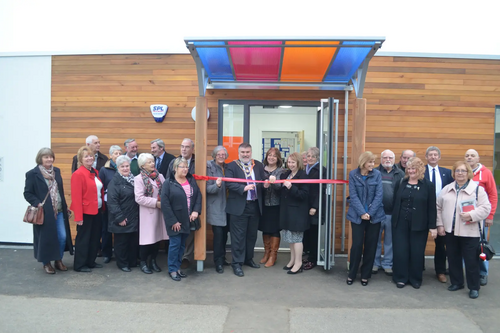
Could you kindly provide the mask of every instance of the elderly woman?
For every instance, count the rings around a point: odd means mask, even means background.
[[[65,251],[69,251],[73,255],[73,248],[69,225],[69,213],[65,199],[60,169],[52,165],[56,157],[50,148],[41,148],[35,158],[37,166],[25,174],[26,178],[24,192],[25,199],[34,207],[41,205],[45,198],[47,198],[43,206],[44,214],[44,220],[42,225],[33,225],[33,233],[34,255],[38,262],[42,262],[44,270],[48,274],[56,274],[50,261],[55,261],[54,265],[57,270],[64,271],[68,271],[67,267],[63,264],[62,259]]]
[[[385,214],[382,203],[382,181],[380,172],[374,168],[376,155],[368,150],[360,155],[358,162],[358,167],[349,173],[349,185],[350,203],[346,218],[351,221],[352,235],[352,243],[348,277],[346,281],[347,285],[352,285],[357,275],[357,272],[362,260],[361,271],[361,285],[366,286],[372,273],[372,268],[375,256],[378,238],[381,224],[379,223],[385,218]]]
[[[477,185],[472,179],[474,175],[470,165],[463,161],[458,161],[453,165],[452,174],[455,181],[443,188],[437,200],[437,231],[439,235],[445,236],[446,250],[449,266],[449,272],[451,283],[447,290],[454,291],[464,289],[464,280],[463,263],[465,263],[465,272],[469,293],[469,297],[474,299],[479,296],[480,281],[478,247],[480,238],[481,222],[490,215],[491,206],[486,192],[483,187]]]
[[[429,232],[434,239],[437,235],[436,224],[436,195],[434,183],[424,178],[425,165],[419,158],[413,157],[408,160],[405,171],[405,176],[401,182],[395,184],[392,223],[393,255],[393,280],[398,288],[402,288],[409,283],[416,289],[420,288],[422,280],[425,250]]]
[[[313,268],[317,265],[318,245],[319,205],[320,207],[319,196],[320,184],[310,184],[309,199],[310,208],[309,211],[309,215],[310,229],[304,233],[304,240],[307,245],[308,258],[304,264],[304,270],[308,270]],[[310,147],[307,152],[307,162],[305,170],[309,179],[320,179],[320,173],[319,156],[320,152],[317,147]],[[322,188],[323,192],[322,201],[322,212],[323,218],[325,213],[326,193],[323,191],[327,188],[324,185]],[[326,168],[322,166],[323,170],[323,178],[326,178]]]
[[[265,264],[264,267],[270,267],[274,265],[277,258],[277,253],[279,249],[280,241],[280,194],[281,184],[270,184],[266,183],[264,186],[264,202],[262,216],[259,225],[259,230],[262,231],[265,253],[260,263]],[[279,179],[283,171],[282,167],[283,162],[279,148],[272,147],[267,152],[263,162],[264,166],[265,179],[272,181]]]
[[[309,218],[308,220],[309,204],[308,196],[309,192],[309,185],[304,183],[293,183],[289,180],[302,179],[307,179],[307,175],[303,169],[302,159],[299,153],[293,153],[288,156],[287,163],[288,171],[282,173],[280,179],[285,180],[281,189],[280,202],[280,226],[283,231],[283,239],[290,244],[290,262],[282,269],[287,270],[287,274],[295,274],[303,272],[302,261],[302,256],[303,246],[302,242],[304,233],[309,227]]]
[[[99,171],[99,177],[103,183],[104,193],[104,201],[107,202],[107,191],[108,185],[113,178],[116,172],[117,168],[116,164],[116,160],[119,156],[123,155],[122,148],[117,145],[111,145],[109,152],[110,158],[105,164]],[[112,234],[108,230],[108,214],[104,213],[102,217],[101,249],[103,258],[103,262],[107,264],[111,261],[112,251]]]
[[[77,233],[75,241],[74,270],[78,272],[91,272],[91,268],[102,268],[103,266],[95,262],[100,244],[100,239],[102,228],[102,212],[104,209],[104,201],[103,203],[104,191],[103,185],[98,175],[98,171],[92,167],[94,160],[94,153],[88,146],[84,146],[79,149],[77,154],[78,168],[72,175],[71,180],[71,209],[74,213],[74,219],[77,226]]]
[[[222,146],[216,146],[212,153],[213,161],[207,161],[207,176],[219,178],[216,180],[209,180],[206,184],[207,198],[206,196],[207,211],[206,222],[212,225],[213,239],[214,261],[216,272],[220,274],[224,272],[223,265],[228,264],[225,257],[226,253],[226,245],[228,237],[229,227],[229,221],[225,212],[226,206],[226,189],[225,182],[220,178],[223,177],[225,172],[225,161],[228,156],[227,150]]]
[[[190,233],[191,225],[198,217],[201,210],[201,194],[196,182],[191,174],[188,173],[188,163],[186,159],[182,157],[177,157],[173,163],[173,171],[168,179],[165,183],[161,195],[161,207],[170,241],[168,257],[168,269],[170,277],[175,281],[179,281],[188,276],[180,270],[181,263],[185,248],[186,240]]]
[[[130,170],[130,158],[124,154],[115,159],[117,171],[109,183],[107,197],[107,205],[109,213],[109,231],[114,234],[115,246],[115,255],[118,268],[125,272],[131,272],[130,267],[137,266],[136,261],[137,257],[138,237],[139,211],[137,203],[135,202],[134,187],[134,177]]]
[[[139,155],[138,164],[140,172],[134,179],[134,185],[135,199],[139,206],[139,216],[140,220],[139,229],[139,245],[140,267],[145,274],[152,274],[152,271],[161,272],[161,268],[157,264],[156,260],[161,240],[169,240],[165,227],[161,210],[161,204],[160,197],[163,184],[165,180],[163,176],[155,168],[155,163],[153,155],[148,153],[143,153]]]

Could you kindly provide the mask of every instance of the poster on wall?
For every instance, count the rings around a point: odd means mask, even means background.
[[[273,147],[278,148],[281,154],[282,159],[284,160],[291,154],[295,152],[299,152],[298,144],[299,138],[299,132],[262,131],[262,160],[265,160],[265,155],[269,149],[269,148]]]

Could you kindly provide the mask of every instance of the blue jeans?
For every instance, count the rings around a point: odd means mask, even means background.
[[[57,215],[56,224],[58,240],[60,253],[60,259],[62,259],[64,254],[64,252],[66,245],[66,233],[64,220],[64,216],[62,212],[59,212]],[[44,265],[48,264],[48,262],[43,262]]]
[[[179,271],[184,253],[185,249],[186,241],[189,235],[190,234],[182,234],[184,233],[173,236],[170,236],[169,246],[168,259],[168,272],[170,273]]]
[[[381,222],[381,226],[378,241],[376,253],[375,255],[374,266],[378,267],[382,267],[384,269],[388,269],[392,268],[393,264],[392,234],[392,226],[391,221],[392,215],[386,215],[386,219]],[[382,232],[385,231],[384,236],[384,255],[383,259],[381,258],[382,246],[381,239],[382,241]]]
[[[480,276],[488,276],[489,264],[490,263],[486,260],[483,260],[485,261],[480,260]],[[486,238],[487,238],[488,232],[489,227],[484,227],[484,233]]]

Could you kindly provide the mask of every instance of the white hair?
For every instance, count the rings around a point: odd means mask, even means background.
[[[381,154],[381,158],[383,158],[384,153],[388,153],[392,154],[392,155],[395,160],[395,153],[392,151],[388,149],[386,150],[384,150]]]
[[[153,160],[154,162],[154,156],[152,154],[148,153],[141,153],[138,158],[138,165],[140,169],[148,160]]]
[[[130,163],[130,161],[131,161],[129,157],[125,155],[121,155],[116,159],[116,163],[117,167],[118,167],[125,162]]]
[[[123,150],[120,146],[116,145],[112,145],[110,148],[109,153],[111,156],[115,151],[119,150],[123,152]]]
[[[192,140],[189,138],[185,138],[184,137],[183,142],[186,141],[190,141],[191,145],[191,148],[195,149],[194,148],[194,144],[193,140]]]
[[[93,135],[91,135],[87,137],[86,140],[86,144],[88,145],[93,144],[91,143],[95,140],[99,140],[97,136]]]

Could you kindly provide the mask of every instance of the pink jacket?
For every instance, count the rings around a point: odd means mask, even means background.
[[[436,226],[444,226],[446,232],[451,234],[454,212],[456,212],[456,217],[454,235],[462,237],[478,237],[480,236],[477,222],[484,220],[490,212],[491,206],[484,188],[479,187],[478,194],[478,198],[475,209],[469,212],[473,222],[465,225],[460,218],[460,202],[468,200],[476,200],[476,189],[478,186],[475,182],[471,180],[466,188],[458,193],[458,197],[457,199],[456,183],[455,181],[443,188],[437,200],[437,217]]]

